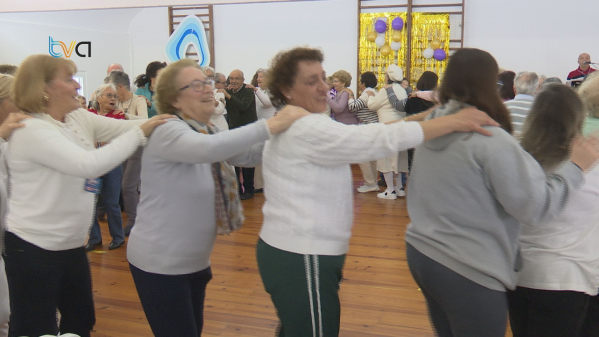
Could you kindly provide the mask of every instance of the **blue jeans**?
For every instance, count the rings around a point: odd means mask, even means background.
[[[136,288],[145,314],[155,337],[194,337],[201,336],[203,325],[203,314],[206,286],[213,276],[210,267],[194,273],[179,275],[166,275],[146,272],[129,263]]]
[[[119,165],[114,169],[101,177],[102,181],[101,192],[97,197],[102,199],[106,213],[110,234],[113,240],[113,242],[118,243],[124,242],[125,238],[119,201],[123,171],[122,165]],[[95,213],[90,235],[89,242],[96,243],[102,243],[102,236],[100,226]]]

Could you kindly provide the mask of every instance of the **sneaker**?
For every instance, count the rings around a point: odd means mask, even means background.
[[[402,187],[401,189],[397,189],[396,187],[395,192],[397,196],[398,197],[405,197],[406,195],[404,188]]]
[[[358,188],[357,189],[358,192],[363,193],[376,191],[377,193],[380,189],[379,186],[375,184],[376,185],[363,185]]]
[[[394,191],[390,193],[389,194],[387,190],[383,192],[378,194],[377,195],[378,198],[385,199],[393,200],[397,199],[397,196],[395,191]]]

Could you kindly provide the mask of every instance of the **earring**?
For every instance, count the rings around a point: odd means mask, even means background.
[[[46,102],[47,101],[49,100],[49,96],[45,95],[44,94],[43,98]]]

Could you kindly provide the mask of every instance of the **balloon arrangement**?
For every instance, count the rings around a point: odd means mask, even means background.
[[[404,26],[404,22],[401,17],[397,17],[392,20],[391,25],[393,32],[391,35],[392,42],[390,44],[386,42],[385,34],[387,30],[387,26],[388,18],[382,17],[377,20],[374,25],[374,30],[368,33],[367,38],[368,41],[373,42],[380,48],[380,54],[385,57],[389,56],[392,51],[398,52],[401,48],[401,31]]]
[[[437,61],[442,61],[447,57],[446,52],[442,49],[441,48],[441,43],[439,39],[435,38],[431,41],[431,42],[429,47],[424,50],[422,54],[424,58],[429,59],[434,57]]]

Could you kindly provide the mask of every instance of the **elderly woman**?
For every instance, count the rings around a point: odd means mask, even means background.
[[[406,150],[399,153],[392,153],[390,156],[377,160],[377,170],[383,174],[387,188],[384,192],[377,194],[378,198],[393,200],[405,196],[400,172],[408,172],[408,155]],[[386,123],[396,121],[405,117],[405,112],[401,112],[395,109],[391,104],[386,90],[381,90],[375,96],[373,92],[367,92],[369,96],[367,104],[369,109],[377,112],[380,123]],[[385,77],[386,83],[390,85],[396,98],[401,101],[407,97],[406,91],[401,85],[403,77],[403,71],[399,66],[392,64],[387,69]]]
[[[354,95],[349,88],[352,78],[348,72],[344,70],[339,70],[332,75],[332,85],[336,92],[335,97],[327,96],[327,102],[331,109],[331,114],[335,120],[341,123],[351,125],[356,125],[360,123],[356,116],[356,112],[349,109],[349,98],[354,99]]]
[[[137,206],[139,202],[139,192],[141,168],[141,162],[142,148],[140,147],[123,165],[122,184],[121,188],[124,207],[127,215],[127,221],[123,231],[127,237],[135,223],[135,219],[137,215]],[[123,111],[128,119],[148,119],[148,114],[147,107],[145,99],[130,92],[130,80],[128,75],[121,71],[112,71],[104,81],[112,84],[116,87],[117,100],[116,109]]]
[[[599,281],[599,207],[599,165],[585,174],[585,180],[580,190],[573,193],[560,216],[536,226],[523,224],[520,240],[524,269],[519,273],[518,286],[514,291],[508,292],[510,324],[514,336],[591,336],[599,332],[599,318],[597,312]],[[570,142],[581,134],[586,110],[592,115],[599,115],[599,76],[590,75],[578,90],[583,102],[570,87],[559,84],[548,84],[538,94],[525,122],[521,141],[522,147],[534,156],[549,175],[567,160]],[[587,124],[585,133],[589,135],[599,130],[599,126]]]
[[[360,97],[356,99],[350,98],[349,103],[349,110],[355,113],[361,124],[378,123],[378,113],[369,109],[367,105],[368,99],[368,93],[370,92],[376,95],[377,92],[376,87],[378,82],[376,76],[373,72],[365,72],[360,75],[360,81],[358,85],[358,88],[362,93]],[[364,179],[364,184],[356,189],[359,193],[373,192],[379,192],[379,187],[377,183],[377,175],[376,161],[370,161],[363,163],[358,163]]]
[[[194,60],[185,59],[170,64],[160,75],[156,89],[156,103],[161,114],[174,115],[178,118],[156,129],[145,150],[142,159],[142,192],[137,221],[129,238],[127,255],[135,284],[146,316],[155,336],[200,336],[203,324],[203,309],[206,285],[212,277],[210,258],[217,234],[227,233],[240,227],[243,217],[235,174],[231,165],[253,166],[260,163],[264,141],[282,131],[298,118],[306,114],[296,109],[281,112],[275,117],[255,122],[226,132],[217,133],[208,122],[214,111],[214,82],[204,75]]]
[[[11,320],[10,324],[11,336],[34,336],[73,333],[84,337],[90,335],[95,319],[89,263],[85,254],[84,245],[93,213],[95,194],[99,188],[97,177],[105,174],[129,157],[139,146],[144,144],[155,126],[161,123],[164,117],[157,117],[142,124],[135,121],[117,121],[99,116],[79,108],[77,97],[78,83],[71,77],[77,70],[72,61],[47,55],[35,55],[27,58],[20,66],[15,79],[14,94],[16,106],[34,117],[24,121],[25,127],[13,132],[7,162],[10,173],[11,193],[6,221],[5,252],[6,271],[10,293]],[[95,142],[111,142],[105,147],[95,150]],[[61,313],[60,328],[56,326],[56,309]]]
[[[155,90],[156,80],[159,74],[167,65],[165,62],[153,61],[147,65],[145,73],[138,76],[134,83],[138,87],[134,94],[144,96],[147,104],[148,117],[152,117],[156,115],[157,111],[154,103],[153,102],[153,98]]]
[[[258,119],[272,118],[277,112],[270,99],[266,81],[265,82],[266,74],[266,69],[259,68],[252,79],[251,84],[247,84],[246,87],[253,88],[255,95],[256,107],[256,111]],[[254,192],[257,193],[263,192],[264,183],[263,178],[262,165],[256,166],[254,174]]]
[[[122,111],[126,114],[128,119],[148,119],[148,108],[144,98],[133,94],[131,91],[130,80],[129,75],[122,71],[114,70],[105,78],[104,83],[114,85],[118,98],[116,104],[116,109]]]
[[[515,288],[522,262],[518,242],[522,222],[533,225],[551,218],[561,211],[583,181],[583,174],[599,157],[599,152],[590,144],[578,143],[573,146],[569,161],[547,176],[534,158],[523,149],[511,135],[512,127],[508,111],[497,93],[496,81],[497,65],[492,55],[477,49],[460,49],[450,58],[439,93],[441,106],[430,113],[431,121],[453,115],[463,107],[474,106],[486,112],[502,126],[488,128],[494,137],[483,137],[477,134],[466,134],[453,133],[424,144],[417,148],[408,194],[408,209],[411,221],[406,234],[407,259],[412,276],[421,289],[426,300],[431,321],[439,336],[475,336],[504,337],[506,328],[507,302],[506,290]]]
[[[98,196],[98,203],[102,204],[106,213],[109,230],[112,240],[107,248],[110,250],[117,249],[123,245],[125,241],[125,237],[119,201],[121,189],[121,183],[123,175],[123,169],[122,165],[118,165],[111,171],[100,177],[101,183],[100,192]],[[116,87],[112,84],[104,84],[97,89],[94,93],[98,110],[91,109],[88,111],[103,116],[124,121],[125,117],[121,110],[116,110],[116,103],[119,98],[116,93]],[[93,219],[91,230],[88,242],[85,247],[85,251],[92,251],[98,246],[102,246],[102,236],[100,226],[96,214]]]
[[[297,121],[285,132],[273,137],[266,145],[264,151],[264,169],[266,202],[263,209],[264,221],[257,247],[257,254],[259,269],[266,291],[270,294],[281,321],[279,336],[337,336],[339,331],[340,306],[338,292],[344,262],[351,234],[353,209],[352,204],[352,177],[349,163],[365,162],[383,157],[453,131],[483,130],[479,125],[489,123],[496,125],[487,115],[474,109],[433,121],[386,124],[348,125],[335,122],[321,113],[325,110],[328,88],[325,82],[326,76],[322,66],[323,55],[318,49],[297,48],[277,54],[269,70],[269,88],[275,106],[290,105],[299,106],[312,114]]]
[[[0,173],[0,233],[4,233],[4,225],[7,206],[8,191],[7,188],[8,173],[6,169],[6,163],[5,159],[8,145],[6,141],[10,136],[13,129],[23,126],[19,121],[30,117],[19,112],[19,110],[15,105],[11,97],[12,85],[14,80],[13,76],[0,74]],[[4,266],[4,262],[0,257],[0,336],[8,336],[8,331],[10,314],[9,299],[9,290]],[[3,241],[0,241],[0,250],[3,250]]]

